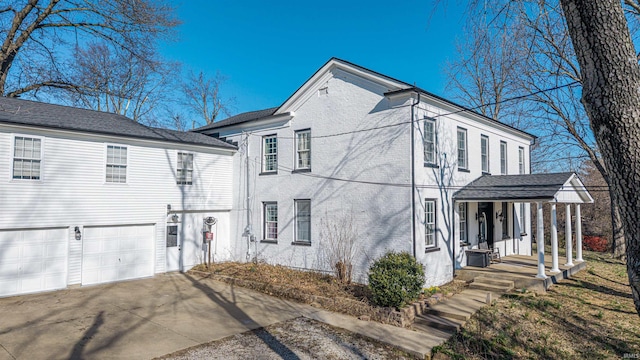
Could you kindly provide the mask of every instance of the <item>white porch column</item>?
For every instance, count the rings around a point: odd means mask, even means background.
[[[576,210],[575,208],[576,214],[576,261],[580,261],[580,262],[584,261],[582,257],[582,234],[581,215],[580,204],[576,204]]]
[[[543,210],[541,202],[537,202],[537,233],[536,237],[537,241],[538,259],[538,271],[537,278],[546,279],[544,257],[544,229]]]
[[[571,204],[567,203],[566,206],[566,215],[565,228],[566,250],[566,254],[567,262],[564,266],[574,266],[572,259],[573,255],[572,248],[572,232],[571,209]]]
[[[556,215],[556,203],[551,203],[551,273],[559,273],[560,269],[558,266],[558,218]]]

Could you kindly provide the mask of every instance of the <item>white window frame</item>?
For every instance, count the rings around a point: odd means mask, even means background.
[[[464,202],[458,203],[459,227],[459,239],[460,243],[468,243],[468,226],[467,221],[468,207],[468,203]]]
[[[502,220],[501,227],[502,239],[506,239],[511,238],[509,223],[509,203],[507,202],[502,202],[501,205]]]
[[[105,176],[104,174],[105,183],[112,184],[124,184],[128,183],[129,175],[128,176],[129,165],[128,165],[130,154],[128,145],[116,144],[106,144],[105,149]],[[109,147],[114,148],[125,149],[126,151],[125,163],[109,163]],[[111,181],[108,180],[108,172],[110,167],[119,169],[124,168],[124,181],[113,181],[113,175]]]
[[[508,162],[507,143],[504,141],[500,141],[500,159],[501,171],[501,175],[507,175],[508,173]]]
[[[43,178],[44,147],[45,142],[43,137],[37,136],[17,134],[13,136],[11,146],[11,166],[10,177],[12,181],[41,181]],[[23,152],[22,156],[16,156],[16,141],[18,138],[39,141],[40,146],[39,151],[39,158],[31,157],[25,157]],[[38,165],[38,177],[31,176],[27,178],[23,176],[15,177],[16,166],[15,168],[16,160],[23,164],[27,161],[31,165],[31,169],[33,168],[32,164],[37,163]]]
[[[311,199],[294,199],[294,210],[295,214],[294,225],[295,223],[294,229],[295,233],[294,236],[294,243],[301,244],[311,244]],[[301,214],[300,209],[300,205],[303,203],[308,204],[308,214],[306,214],[307,219],[304,219],[305,214]],[[303,220],[306,224],[307,230],[307,239],[301,238],[302,224]]]
[[[277,202],[272,201],[263,202],[263,240],[268,241],[277,241],[278,237],[278,206]],[[275,219],[269,216],[271,214],[275,214]],[[270,213],[273,209],[276,213]]]
[[[519,146],[519,174],[525,174],[525,154],[524,147]]]
[[[424,124],[423,142],[424,162],[424,166],[436,166],[437,149],[436,120],[433,118],[425,117]],[[428,131],[428,127],[431,127],[431,131]]]
[[[520,232],[521,234],[525,234],[527,233],[526,224],[526,215],[525,217],[526,208],[525,203],[520,203]]]
[[[437,247],[437,199],[425,199],[424,207],[425,215],[424,219],[425,233],[425,250],[432,249]]]
[[[481,167],[482,173],[489,174],[490,172],[490,162],[489,155],[490,151],[489,144],[489,137],[486,135],[481,135]]]
[[[459,127],[457,129],[457,140],[458,156],[457,160],[458,164],[458,170],[468,170],[469,167],[468,162],[467,129]],[[461,134],[464,137],[461,140]]]
[[[311,131],[312,130],[308,129],[301,130],[295,131],[295,170],[311,170]],[[302,137],[306,137],[306,148],[300,148],[305,143],[300,141]],[[306,164],[303,164],[303,155],[306,155]]]
[[[179,185],[193,185],[194,158],[194,154],[190,152],[182,151],[178,151],[176,159],[176,183]],[[185,156],[191,161],[186,163],[187,167],[185,167],[185,161],[180,158]]]
[[[277,134],[272,134],[270,135],[266,135],[262,137],[262,173],[277,173],[278,165],[278,151]],[[275,140],[274,141],[274,147],[275,151],[272,153],[266,153],[267,147],[267,140],[271,139]],[[273,168],[268,168],[267,164],[271,164],[270,157],[273,157]]]

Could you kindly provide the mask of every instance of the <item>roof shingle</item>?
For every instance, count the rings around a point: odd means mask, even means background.
[[[267,117],[272,116],[279,107],[274,107],[266,109],[247,112],[232,116],[224,120],[218,121],[193,130],[193,131],[197,132],[201,132],[214,129],[237,124],[261,119]]]
[[[50,104],[14,98],[0,97],[0,122],[30,126],[77,131],[90,133],[119,136],[130,138],[138,138],[178,143],[210,146],[229,149],[236,149],[236,147],[221,140],[203,134],[165,129],[146,126],[121,115],[60,105]]]
[[[553,199],[555,195],[574,173],[570,172],[562,173],[532,174],[510,175],[486,175],[479,178],[468,184],[453,195],[454,200],[503,200],[546,199]]]

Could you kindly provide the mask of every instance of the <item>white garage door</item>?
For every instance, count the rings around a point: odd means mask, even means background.
[[[154,225],[134,225],[128,226],[84,227],[83,244],[82,284],[87,285],[153,276],[154,240]]]
[[[67,260],[68,228],[57,228],[55,229],[0,230],[0,296],[14,295],[65,288],[67,284]]]

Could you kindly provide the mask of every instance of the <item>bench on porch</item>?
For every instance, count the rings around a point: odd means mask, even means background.
[[[491,261],[494,261],[501,262],[501,258],[500,253],[498,248],[491,249],[486,241],[483,241],[478,244],[478,248],[481,250],[487,251],[490,255]]]

